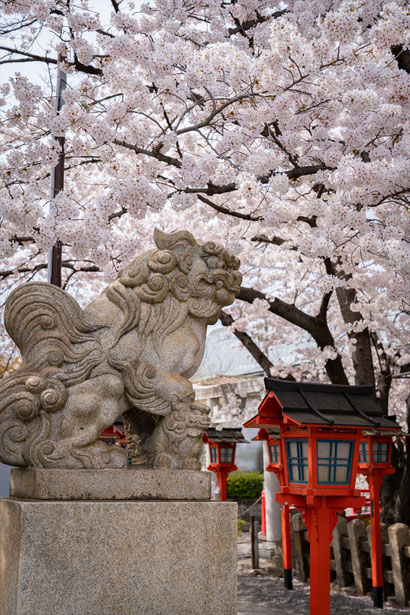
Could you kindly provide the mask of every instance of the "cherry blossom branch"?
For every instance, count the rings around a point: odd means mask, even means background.
[[[327,313],[329,305],[333,292],[334,291],[329,291],[323,295],[321,301],[318,314],[318,319],[325,321],[327,318]]]
[[[144,149],[121,140],[115,139],[113,141],[115,144],[134,151],[138,154],[142,154],[147,156],[152,157],[162,162],[169,164],[178,168],[182,168],[182,163],[176,158],[171,157],[163,154],[156,150],[150,150]]]
[[[265,137],[270,137],[275,143],[287,156],[290,162],[296,167],[298,166],[297,160],[297,156],[292,155],[288,150],[282,143],[278,137],[281,135],[281,131],[277,122],[274,122],[270,124],[265,124],[264,128],[260,134]],[[274,131],[271,129],[274,128]]]
[[[242,34],[247,31],[255,27],[256,25],[264,23],[270,19],[274,19],[278,18],[287,13],[286,9],[274,12],[270,15],[264,16],[257,13],[257,17],[243,22],[239,24],[234,28],[229,28],[228,31],[229,35],[234,35],[238,33]]]
[[[31,61],[39,61],[44,62],[48,64],[56,64],[58,63],[57,59],[45,56],[41,56],[27,52],[11,48],[4,46],[0,46],[0,50],[6,51],[13,54],[18,54],[26,57],[31,59]],[[5,64],[5,61],[0,62]],[[15,60],[18,61],[20,60]]]
[[[288,171],[285,171],[284,174],[290,179],[297,179],[304,176],[313,175],[323,170],[327,170],[332,171],[334,169],[322,163],[318,164],[301,167],[297,167]],[[264,183],[261,177],[260,181]],[[266,178],[266,183],[268,180]]]
[[[269,303],[269,311],[278,316],[308,332],[313,338],[321,350],[327,347],[335,348],[335,342],[328,326],[327,322],[317,316],[315,317],[305,313],[294,305],[277,298],[273,300],[269,300],[263,292],[255,290],[251,288],[241,287],[238,299],[252,304],[255,299],[262,299]],[[337,353],[335,358],[327,360],[325,365],[326,371],[332,383],[337,384],[348,384],[348,380],[344,370],[340,354]]]
[[[257,345],[247,333],[242,331],[239,331],[233,328],[233,333],[244,346],[262,368],[267,375],[270,375],[273,364],[269,359],[260,349]],[[220,316],[220,320],[223,325],[227,327],[231,327],[234,326],[234,320],[232,316],[222,310]]]
[[[297,179],[304,176],[313,175],[323,170],[333,170],[333,169],[321,163],[321,164],[312,165],[291,169],[287,171],[271,171],[268,175],[256,177],[260,183],[264,184],[268,183],[271,178],[277,175],[285,175],[290,179]],[[225,194],[231,192],[233,192],[238,189],[237,185],[233,182],[225,185],[216,185],[211,182],[209,182],[206,187],[198,188],[187,188],[183,191],[191,194],[202,193],[212,196],[218,194]]]
[[[6,51],[12,54],[16,54],[21,55],[29,59],[26,60],[18,59],[1,60],[0,64],[27,61],[38,61],[43,62],[47,64],[58,64],[57,59],[52,58],[47,56],[41,56],[28,52],[10,48],[5,46],[0,46],[0,50]],[[82,64],[76,57],[74,63],[69,63],[69,66],[74,66],[78,71],[94,75],[102,75],[103,73],[102,69],[89,65]]]
[[[10,241],[18,243],[22,245],[25,243],[35,243],[35,241],[34,237],[30,236],[20,236],[14,235],[16,236],[11,237]]]
[[[189,132],[196,131],[200,130],[200,129],[210,125],[211,121],[218,115],[223,112],[226,108],[233,104],[242,100],[250,98],[254,98],[254,94],[250,93],[251,94],[242,94],[228,100],[222,104],[218,107],[214,107],[213,111],[209,114],[207,118],[201,122],[192,126],[189,126],[175,131],[178,136]]]
[[[0,60],[0,65],[10,64],[23,63],[34,62],[38,61],[37,59],[23,58],[17,58],[19,59],[14,59]]]
[[[108,216],[108,221],[111,222],[111,220],[118,218],[120,218],[127,213],[128,213],[128,210],[126,208],[122,208],[120,211],[116,212],[114,212]]]
[[[404,188],[402,189],[383,196],[379,201],[368,206],[372,207],[376,207],[383,203],[387,201],[396,199],[398,201],[402,200],[404,204],[410,204],[410,188]]]
[[[37,19],[33,19],[30,21],[24,21],[24,19],[22,20],[17,22],[11,23],[4,27],[4,29],[0,29],[0,35],[3,36],[30,26],[37,21]]]
[[[119,13],[119,4],[121,3],[116,1],[118,0],[111,0],[111,3],[115,12],[115,13]]]
[[[42,263],[37,265],[33,267],[19,267],[15,269],[10,270],[0,271],[0,279],[4,279],[10,276],[15,275],[19,273],[25,274],[26,273],[36,273],[41,270],[47,268],[47,264]]]
[[[232,210],[230,210],[223,206],[218,205],[205,197],[198,195],[198,200],[210,206],[219,213],[221,213],[233,217],[245,220],[254,221],[260,221],[264,219],[260,216],[254,216],[250,214],[244,214],[240,212],[236,212]]]
[[[266,243],[278,246],[280,246],[287,242],[287,240],[277,236],[273,236],[270,238],[263,234],[259,235],[258,235],[251,238],[251,241],[259,243]],[[293,250],[297,250],[295,246],[292,246],[287,249]]]
[[[3,279],[13,275],[30,273],[34,274],[42,270],[47,269],[47,263],[40,263],[32,267],[22,266],[15,269],[10,270],[0,271],[0,278]],[[69,261],[62,261],[62,267],[72,270],[76,273],[83,272],[87,273],[94,272],[101,272],[100,268],[95,265],[84,266],[77,268]]]

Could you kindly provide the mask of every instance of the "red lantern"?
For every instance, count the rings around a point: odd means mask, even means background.
[[[211,462],[207,469],[217,474],[221,497],[221,501],[226,501],[226,483],[229,473],[238,469],[234,462],[235,458],[236,443],[247,443],[242,433],[241,429],[227,428],[220,430],[213,428],[209,428],[204,434],[203,440],[209,447],[210,460]]]
[[[266,378],[265,383],[268,393],[260,405],[257,416],[245,423],[245,427],[271,428],[277,425],[280,429],[280,457],[283,468],[278,473],[280,484],[280,493],[276,495],[277,501],[284,505],[294,504],[303,514],[310,541],[310,557],[311,615],[330,615],[330,591],[323,591],[325,587],[330,587],[330,543],[338,515],[347,507],[357,508],[366,502],[355,488],[356,474],[358,470],[360,443],[363,429],[399,431],[400,427],[394,421],[383,415],[374,399],[372,386],[344,386],[278,381]]]
[[[371,551],[373,602],[375,607],[383,608],[383,586],[382,553],[380,522],[380,488],[383,477],[395,471],[391,464],[392,442],[392,436],[399,433],[392,431],[371,430],[369,431],[364,431],[360,446],[358,472],[366,476],[369,486],[371,501]]]
[[[126,445],[126,439],[122,423],[118,424],[114,424],[109,427],[102,432],[99,439],[105,441],[109,440],[113,440],[117,443],[121,445]],[[121,431],[120,426],[122,429]]]

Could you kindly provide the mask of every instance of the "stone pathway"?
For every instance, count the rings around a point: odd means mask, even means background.
[[[294,589],[290,591],[284,588],[282,579],[274,578],[269,572],[270,560],[265,556],[269,555],[262,542],[260,545],[260,571],[252,571],[251,567],[249,538],[245,535],[238,540],[238,615],[309,615],[309,586],[294,580]],[[352,596],[337,592],[331,592],[331,615],[380,615],[384,613],[388,615],[410,615],[410,609],[401,609],[392,607],[388,602],[383,610],[373,608],[371,597],[364,597]]]

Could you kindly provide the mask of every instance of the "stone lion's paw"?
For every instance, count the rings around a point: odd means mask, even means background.
[[[166,469],[172,467],[172,457],[166,454],[162,453],[156,456],[153,462],[153,467]]]
[[[187,458],[182,461],[182,469],[194,471],[201,470],[201,465],[200,463],[197,459],[193,458]]]

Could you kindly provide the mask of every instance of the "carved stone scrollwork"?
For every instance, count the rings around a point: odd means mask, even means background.
[[[222,307],[231,304],[241,284],[238,259],[222,246],[209,241],[201,246],[188,231],[166,234],[155,228],[154,234],[155,248],[138,257],[121,271],[117,279],[83,310],[68,293],[47,283],[31,282],[18,287],[9,295],[5,312],[6,329],[21,351],[23,361],[21,369],[0,380],[0,460],[10,465],[44,467],[81,468],[122,467],[127,464],[127,453],[118,446],[108,446],[98,439],[101,432],[123,416],[132,463],[174,468],[195,469],[199,467],[202,433],[209,426],[208,408],[195,403],[190,377],[195,373],[203,357],[207,325],[216,322]]]

